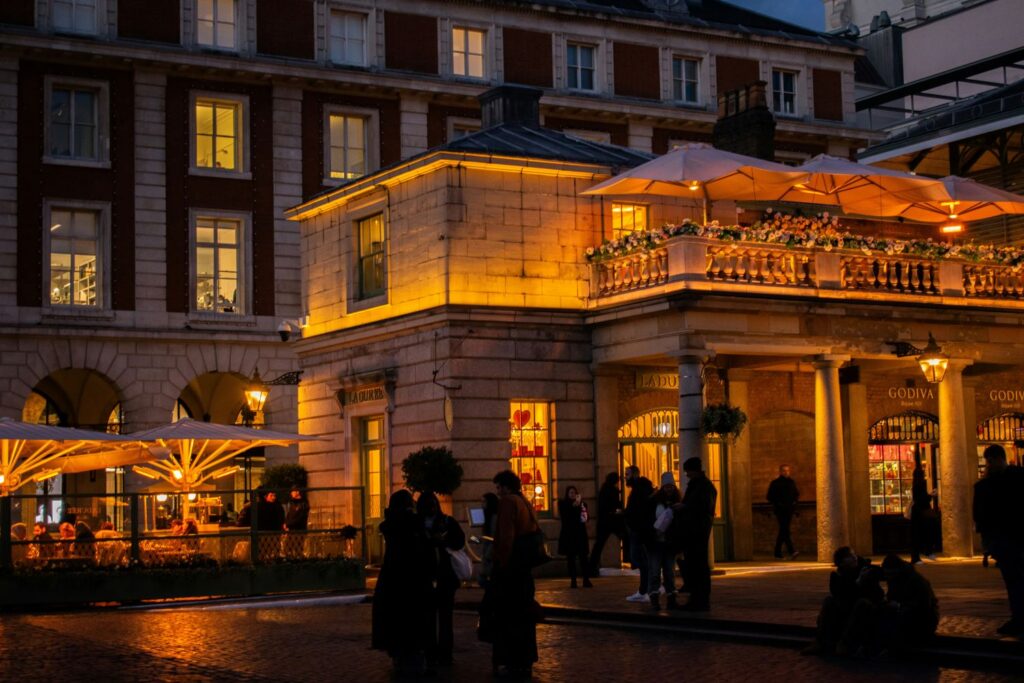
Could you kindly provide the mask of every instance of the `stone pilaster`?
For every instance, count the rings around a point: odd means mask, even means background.
[[[736,440],[727,446],[728,513],[732,539],[733,560],[740,561],[753,559],[753,530],[750,431],[748,426]],[[729,404],[749,414],[749,386],[751,375],[748,371],[729,370],[727,377],[727,394]]]
[[[702,364],[710,355],[706,350],[682,350],[675,354],[678,360],[679,384],[679,424],[678,429],[679,477],[684,487],[687,480],[682,469],[685,460],[692,457],[699,457],[704,461],[705,455],[700,430],[703,407]]]
[[[845,385],[840,389],[843,408],[844,453],[846,457],[846,471],[848,526],[850,544],[858,553],[868,553],[872,551],[873,541],[871,522],[868,451],[869,421],[867,413],[867,387],[859,383]]]
[[[815,422],[818,561],[830,562],[834,551],[838,548],[849,543],[846,496],[845,465],[843,442],[842,417],[838,369],[846,357],[830,355],[818,356],[813,364],[815,371]]]
[[[598,491],[605,478],[609,473],[618,471],[618,405],[619,401],[618,376],[609,371],[596,368],[594,372],[594,392],[595,474],[596,478],[595,486]],[[601,559],[602,565],[618,567],[620,559],[620,545],[617,537],[612,536],[606,544]],[[596,497],[592,509],[596,513]]]
[[[939,384],[939,414],[940,436],[939,458],[940,480],[939,502],[942,516],[943,552],[952,556],[971,556],[973,552],[973,539],[971,498],[974,481],[968,479],[967,423],[964,408],[963,370],[971,364],[971,360],[951,359],[944,378]]]

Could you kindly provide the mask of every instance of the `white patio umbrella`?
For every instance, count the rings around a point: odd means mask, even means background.
[[[137,438],[101,432],[48,425],[27,423],[0,417],[0,495],[7,495],[26,483],[42,481],[62,473],[79,472],[140,462],[155,460],[161,453],[152,451],[140,444]]]
[[[972,221],[1012,214],[1024,214],[1024,196],[986,185],[973,180],[956,176],[946,176],[925,187],[908,189],[894,193],[887,203],[885,216],[900,217],[914,221],[938,223],[952,221]],[[861,213],[870,210],[871,206],[861,207],[857,202],[843,208],[850,212]]]
[[[584,191],[583,195],[654,195],[696,198],[704,201],[706,218],[707,202],[718,199],[741,200],[773,199],[787,189],[807,178],[807,173],[784,165],[717,149],[704,143],[691,143],[683,145],[668,153],[598,184]]]

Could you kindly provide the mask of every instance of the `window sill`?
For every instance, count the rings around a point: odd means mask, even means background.
[[[387,305],[388,303],[388,298],[387,293],[361,299],[349,300],[347,308],[347,313],[354,313]]]
[[[186,325],[200,327],[238,327],[251,328],[256,327],[257,323],[256,317],[251,315],[241,314],[202,312],[193,311],[188,314],[186,321]]]
[[[707,107],[705,103],[699,101],[693,102],[673,99],[668,102],[676,107],[700,111],[706,111]]]
[[[98,160],[80,159],[48,156],[44,156],[41,161],[45,165],[52,165],[78,167],[97,169],[111,169],[111,164],[109,160]]]
[[[52,305],[44,308],[42,315],[43,321],[53,321],[68,322],[77,320],[94,322],[99,321],[111,321],[115,320],[115,314],[112,310],[96,307],[75,306],[67,305]]]
[[[200,51],[213,54],[224,55],[240,55],[240,50],[236,47],[222,47],[203,44],[196,42],[195,45]]]
[[[252,176],[251,172],[247,171],[242,172],[238,171],[222,170],[191,167],[189,171],[190,175],[196,176],[235,180],[252,180]]]

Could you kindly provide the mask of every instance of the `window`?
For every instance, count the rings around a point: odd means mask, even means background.
[[[481,120],[463,117],[448,117],[447,122],[447,141],[453,141],[479,131],[481,126]]]
[[[217,217],[197,217],[195,221],[193,261],[195,269],[195,311],[229,314],[244,314],[241,276],[242,264],[243,224],[241,220]]]
[[[485,78],[484,51],[486,32],[481,30],[462,28],[453,28],[452,35],[453,48],[452,59],[452,71],[454,75],[476,78]]]
[[[694,105],[700,101],[699,86],[699,68],[700,64],[698,60],[678,57],[674,57],[672,61],[672,74],[673,98],[676,101]]]
[[[553,414],[553,406],[546,402],[523,400],[512,400],[510,404],[510,434],[511,454],[510,459],[511,469],[521,478],[523,495],[536,511],[549,511],[551,506],[550,483],[551,441],[551,418]]]
[[[596,47],[592,45],[586,45],[574,43],[567,43],[567,88],[591,91],[596,90],[595,79],[595,59]]]
[[[365,175],[368,171],[367,163],[368,141],[368,122],[366,117],[340,114],[329,114],[329,166],[331,179],[353,179]]]
[[[197,0],[196,40],[199,45],[209,47],[226,50],[236,50],[236,0]]]
[[[237,100],[217,99],[196,97],[194,108],[194,118],[195,168],[234,172],[244,172],[243,102]]]
[[[101,161],[105,155],[101,149],[101,88],[59,83],[48,83],[47,91],[48,105],[48,114],[46,136],[46,154],[49,159],[80,161]]]
[[[773,111],[779,114],[793,116],[797,114],[796,107],[796,90],[797,72],[774,69],[772,73],[772,93]]]
[[[361,66],[366,66],[366,15],[337,11],[332,11],[330,15],[328,40],[330,59],[331,63]]]
[[[358,290],[360,299],[366,299],[385,294],[387,285],[386,239],[383,214],[377,214],[367,218],[357,221],[358,255],[358,271],[359,275]]]
[[[386,444],[383,415],[359,419],[360,449],[364,475],[363,482],[366,493],[366,518],[377,520],[383,518],[388,495]]]
[[[52,9],[52,25],[55,30],[93,35],[97,34],[97,0],[53,0]]]
[[[640,204],[612,203],[612,216],[613,238],[617,239],[637,231],[646,231],[648,227],[648,206]]]
[[[85,210],[77,208],[52,207],[50,211],[49,244],[49,288],[51,305],[99,307],[103,305],[101,233],[102,212],[97,210]]]

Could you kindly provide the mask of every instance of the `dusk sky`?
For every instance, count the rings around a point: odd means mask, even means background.
[[[820,0],[727,0],[733,4],[745,7],[769,16],[773,16],[786,21],[818,30],[824,30],[824,3]]]

